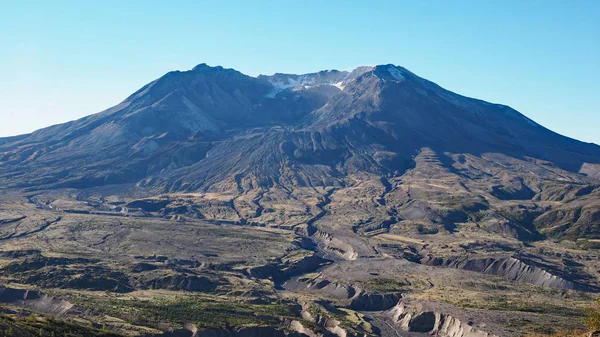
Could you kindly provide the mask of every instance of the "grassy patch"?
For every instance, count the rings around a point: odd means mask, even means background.
[[[367,290],[385,292],[394,292],[414,290],[425,289],[429,289],[430,287],[426,280],[410,277],[408,278],[400,278],[396,279],[388,278],[374,278],[359,282],[359,285]]]
[[[123,336],[102,329],[98,329],[77,325],[67,322],[44,317],[39,317],[34,315],[24,316],[0,314],[0,336],[3,337],[90,337],[118,337]]]
[[[276,326],[280,324],[282,318],[296,318],[296,304],[290,303],[253,304],[215,298],[189,296],[191,297],[177,297],[170,299],[162,299],[146,300],[122,298],[102,298],[91,301],[81,298],[74,301],[79,305],[83,306],[92,311],[110,316],[121,318],[134,325],[154,326],[159,322],[169,323],[175,326],[179,326],[185,323],[195,323],[201,330],[209,329],[254,326]]]
[[[359,284],[366,289],[376,291],[386,292],[397,291],[403,290],[411,286],[411,284],[408,280],[400,279],[378,278],[373,278],[375,279],[370,279]]]
[[[580,318],[585,316],[585,310],[579,308],[556,305],[548,303],[525,302],[521,301],[511,301],[501,297],[488,297],[482,302],[475,302],[467,300],[460,300],[457,304],[463,307],[468,308],[493,310],[515,312],[527,312],[532,313],[554,315],[564,317],[573,317]]]

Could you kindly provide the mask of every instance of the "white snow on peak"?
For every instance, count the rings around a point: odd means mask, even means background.
[[[391,76],[398,81],[402,81],[405,79],[401,71],[397,68],[393,66],[389,66],[387,69]]]
[[[339,77],[335,83],[333,78],[328,80],[319,77],[317,74],[312,74],[281,76],[274,78],[270,78],[269,81],[273,86],[274,90],[266,95],[267,98],[273,98],[280,92],[287,89],[307,89],[319,85],[331,85],[343,90],[350,75],[349,73]],[[332,73],[331,69],[328,73]]]
[[[273,98],[280,92],[286,89],[290,88],[294,88],[299,86],[303,84],[304,74],[295,78],[291,76],[286,77],[282,79],[269,79],[269,82],[273,85],[274,89],[272,92],[268,93],[265,97],[269,98]]]
[[[280,80],[269,80],[270,83],[274,86],[277,91],[281,91],[286,89],[289,88],[293,88],[301,85],[305,83],[305,75],[301,75],[296,78],[290,77]]]
[[[345,84],[345,81],[342,81],[335,83],[332,85],[338,88],[343,91],[345,87],[344,82]]]

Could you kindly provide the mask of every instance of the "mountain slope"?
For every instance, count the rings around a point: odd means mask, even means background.
[[[467,153],[479,156],[485,153],[499,153],[515,158],[534,158],[550,162],[557,167],[572,172],[578,172],[585,163],[599,163],[600,147],[563,137],[544,128],[509,107],[485,102],[456,95],[401,68],[388,65],[375,67],[344,83],[344,88],[320,108],[316,109],[293,125],[285,128],[274,128],[226,140],[210,151],[207,158],[189,167],[161,175],[161,179],[151,179],[155,185],[157,180],[170,191],[211,189],[218,183],[234,176],[241,180],[248,176],[248,184],[269,187],[287,180],[286,184],[305,186],[315,185],[344,184],[344,177],[357,171],[380,175],[399,175],[413,165],[413,158],[420,149],[429,148],[440,153]]]
[[[101,113],[72,122],[43,129],[26,136],[0,140],[0,161],[4,186],[35,188],[60,187],[89,187],[119,183],[133,183],[156,174],[167,177],[169,189],[176,185],[183,185],[193,189],[208,188],[217,182],[259,167],[255,173],[258,185],[273,185],[282,173],[273,169],[281,165],[287,170],[301,169],[309,180],[341,180],[335,177],[358,171],[380,174],[402,172],[410,166],[412,157],[422,146],[445,152],[480,154],[488,152],[502,153],[515,157],[531,157],[550,161],[559,167],[576,173],[584,163],[595,164],[600,162],[600,148],[552,133],[510,108],[459,96],[418,77],[403,68],[390,65],[359,68],[352,72],[327,71],[311,74],[249,77],[231,69],[213,68],[202,64],[187,72],[172,72],[145,86],[122,103]]]
[[[145,86],[122,103],[103,112],[72,122],[43,129],[26,136],[0,141],[2,145],[0,163],[3,172],[5,186],[26,187],[88,187],[115,183],[132,182],[165,168],[188,165],[201,159],[213,141],[222,140],[229,129],[279,121],[284,117],[267,109],[257,107],[274,88],[270,83],[247,76],[233,70],[200,65],[188,72],[172,72]],[[305,109],[312,109],[313,95],[306,95]]]

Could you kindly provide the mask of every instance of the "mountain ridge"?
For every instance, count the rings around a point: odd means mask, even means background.
[[[279,139],[273,148],[246,152],[267,156],[278,151],[282,163],[296,162],[301,165],[313,165],[324,175],[322,163],[329,175],[346,174],[337,169],[384,174],[406,170],[416,150],[424,147],[433,148],[437,151],[481,153],[499,151],[515,157],[532,157],[550,161],[569,171],[579,172],[584,165],[600,163],[600,147],[575,140],[550,131],[509,107],[455,94],[400,67],[391,64],[357,68],[351,72],[330,70],[300,75],[284,74],[249,76],[233,69],[209,66],[203,63],[188,71],[172,71],[144,86],[116,106],[81,119],[38,130],[28,135],[0,139],[0,166],[13,171],[7,176],[14,177],[36,171],[35,164],[44,162],[44,166],[63,166],[51,176],[68,178],[26,179],[27,183],[13,186],[31,188],[95,186],[117,183],[137,183],[159,173],[200,163],[216,148],[233,142],[239,137],[255,128],[263,128],[262,134]],[[74,168],[68,169],[70,163],[86,156],[91,151],[94,165],[83,163],[76,168],[85,174],[71,179]],[[22,174],[22,165],[32,165]],[[274,182],[273,171],[266,180]],[[253,166],[248,162],[240,165]]]
[[[87,115],[83,117],[76,119],[51,125],[26,133],[16,135],[0,137],[0,144],[21,139],[21,138],[52,128],[62,126],[76,122],[120,107],[126,102],[134,97],[156,82],[171,74],[177,74],[191,72],[201,69],[213,69],[226,71],[231,70],[237,73],[244,74],[233,68],[228,68],[221,66],[211,66],[205,63],[201,63],[188,70],[173,70],[143,86],[116,105],[105,110]],[[351,74],[362,69],[372,69],[378,66],[361,66],[349,71],[344,70],[330,69],[321,70],[316,72],[303,74],[287,73],[275,73],[271,75],[261,74],[256,76],[246,75],[247,76],[258,79],[262,78],[265,79],[281,76],[299,77],[308,75],[312,75],[324,73],[334,72]],[[503,106],[513,110],[510,106],[499,103],[488,102],[483,99],[475,98],[458,94],[451,92],[454,94],[466,98],[490,104]],[[582,143],[600,146],[592,142],[587,142],[571,137],[560,134],[558,135],[578,141]],[[450,91],[433,82],[420,78],[420,79],[443,90]],[[405,68],[391,64],[380,65],[381,66],[389,66],[400,67],[405,71],[409,71]],[[535,122],[527,117],[528,120]]]

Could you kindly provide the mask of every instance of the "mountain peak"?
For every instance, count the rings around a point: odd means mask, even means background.
[[[401,67],[390,64],[385,65],[379,65],[374,68],[374,71],[378,77],[389,80],[392,80],[400,82],[405,80],[406,76],[405,69]]]
[[[349,79],[353,79],[365,73],[373,71],[380,72],[389,72],[384,76],[391,76],[395,78],[400,78],[402,74],[411,73],[406,68],[399,66],[389,63],[391,64],[369,65],[359,66],[349,71],[345,70],[329,69],[320,70],[315,72],[298,74],[294,73],[287,73],[277,72],[271,75],[261,74],[255,77],[261,79],[277,79],[281,80],[288,79],[295,79],[302,78],[306,81],[311,81],[319,77],[322,81],[330,78],[334,78],[338,79],[342,78]],[[215,66],[211,66],[206,63],[200,63],[191,69],[192,72],[199,72],[215,70],[229,70],[238,72],[237,70],[230,68],[225,68],[219,65]]]
[[[192,68],[192,71],[196,72],[200,71],[215,70],[220,70],[225,69],[221,66],[210,66],[205,63],[201,63]]]

